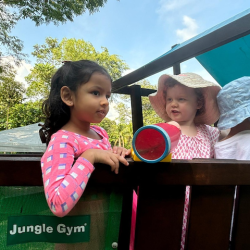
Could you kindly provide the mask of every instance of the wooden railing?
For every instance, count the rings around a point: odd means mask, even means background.
[[[209,159],[183,160],[174,160],[170,163],[147,164],[142,162],[134,162],[129,158],[130,166],[121,165],[119,175],[112,173],[109,166],[99,164],[95,165],[96,169],[93,173],[87,186],[101,186],[106,189],[110,186],[123,188],[123,207],[119,237],[119,250],[129,250],[129,245],[132,197],[132,190],[139,186],[139,192],[135,241],[135,250],[169,249],[171,250],[180,249],[180,242],[182,226],[182,220],[186,185],[191,185],[191,198],[188,231],[186,241],[186,249],[197,250],[216,249],[220,250],[235,249],[250,249],[250,161],[220,160]],[[29,156],[25,155],[8,156],[0,156],[0,186],[42,186],[40,164],[40,155]],[[234,191],[236,185],[240,188],[236,200],[237,204],[233,223],[232,242],[229,242],[229,238],[232,218],[232,211],[234,200]]]

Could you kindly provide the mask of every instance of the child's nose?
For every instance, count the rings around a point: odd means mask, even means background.
[[[105,106],[109,105],[109,102],[107,98],[105,97],[104,96],[101,100],[101,102],[100,102],[102,106]]]
[[[178,106],[178,104],[174,99],[171,103],[171,106],[174,107]]]

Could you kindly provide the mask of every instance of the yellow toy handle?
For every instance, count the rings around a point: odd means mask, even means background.
[[[134,161],[141,161],[136,155],[134,152],[133,147],[131,150],[131,156]]]
[[[165,158],[160,161],[161,162],[171,162],[172,158],[172,154],[170,152]],[[133,160],[137,162],[141,161],[136,155],[132,147],[131,152],[131,156]]]

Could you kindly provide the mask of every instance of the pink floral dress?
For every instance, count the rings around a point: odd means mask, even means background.
[[[196,125],[197,131],[197,135],[193,137],[188,136],[183,134],[181,134],[177,147],[173,150],[172,155],[172,159],[185,159],[190,160],[196,158],[214,158],[214,145],[218,140],[220,133],[216,127],[212,127],[207,125]],[[187,222],[188,209],[189,203],[190,190],[190,186],[186,186],[186,190],[183,220],[182,232],[181,241],[181,250],[183,250],[185,245],[186,230]]]

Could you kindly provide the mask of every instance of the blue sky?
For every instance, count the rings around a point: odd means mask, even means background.
[[[249,1],[245,0],[158,0],[108,0],[104,7],[98,12],[91,15],[87,13],[74,19],[74,22],[68,22],[65,24],[57,26],[51,25],[44,25],[37,27],[29,19],[20,21],[12,31],[12,35],[18,36],[24,43],[24,53],[29,54],[30,63],[24,64],[18,71],[18,79],[21,80],[27,74],[34,63],[34,59],[31,55],[34,44],[43,44],[46,37],[58,38],[59,42],[63,37],[81,39],[92,43],[95,48],[100,51],[102,46],[108,48],[110,54],[116,54],[129,65],[130,70],[134,70],[146,64],[171,49],[172,45],[182,42],[226,20],[250,7]],[[200,74],[207,80],[213,80],[212,78],[195,59],[192,59],[181,64],[181,68],[182,72],[192,72]],[[172,69],[168,69],[147,79],[153,84],[156,84],[159,77],[162,73],[172,73]]]

